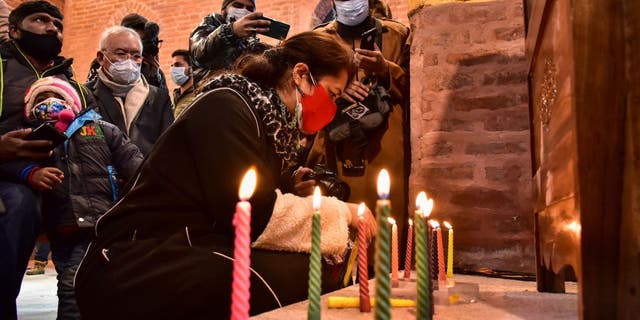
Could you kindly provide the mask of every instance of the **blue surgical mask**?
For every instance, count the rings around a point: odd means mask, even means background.
[[[186,75],[185,72],[186,68],[184,67],[170,67],[171,78],[174,83],[179,86],[183,85],[189,80],[190,76]]]
[[[135,82],[140,79],[140,72],[141,66],[129,59],[122,61],[111,62],[106,55],[104,57],[111,63],[110,68],[109,66],[108,71],[112,78],[114,82],[124,85],[130,84]]]
[[[369,15],[369,0],[352,0],[350,1],[334,1],[336,12],[336,20],[341,23],[347,26],[354,26],[358,25],[364,21]]]
[[[244,8],[237,8],[230,6],[227,10],[227,15],[226,19],[227,23],[230,23],[239,19],[251,13],[252,12]]]

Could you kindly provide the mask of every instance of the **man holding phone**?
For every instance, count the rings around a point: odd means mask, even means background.
[[[408,205],[408,162],[410,158],[409,149],[408,120],[409,77],[408,73],[411,36],[409,28],[396,21],[373,17],[370,9],[377,8],[382,0],[333,0],[336,13],[336,20],[316,28],[316,32],[328,33],[353,50],[355,63],[359,66],[357,76],[347,87],[342,96],[343,103],[333,122],[316,136],[305,165],[310,168],[319,163],[326,163],[327,167],[337,173],[339,178],[349,184],[352,191],[349,202],[365,202],[367,206],[374,207],[377,195],[376,188],[377,175],[382,168],[389,170],[393,184],[393,191],[390,195],[390,200],[398,210],[394,210],[400,230],[404,230],[402,224],[408,220],[404,215]],[[346,131],[336,135],[331,128],[341,119]],[[365,118],[377,120],[365,122]]]
[[[265,45],[261,43],[255,33],[264,33],[269,31],[270,21],[262,19],[262,12],[256,12],[255,0],[223,0],[221,13],[214,13],[206,16],[199,26],[195,28],[190,37],[190,49],[193,65],[193,76],[196,89],[200,86],[202,80],[224,70],[232,70],[236,59],[244,53],[260,51],[266,49]]]
[[[87,90],[72,80],[71,60],[59,56],[62,46],[63,16],[57,7],[46,1],[28,1],[17,6],[9,15],[9,40],[0,44],[0,54],[2,58],[2,97],[0,111],[0,163],[20,158],[36,160],[50,157],[51,142],[45,140],[29,141],[25,139],[32,129],[15,130],[23,124],[24,114],[24,93],[29,86],[40,77],[54,75],[70,83],[85,102],[93,100]],[[40,221],[37,197],[30,188],[13,182],[3,176],[0,180],[0,196],[6,210],[0,214],[0,319],[13,319],[17,318],[16,301],[23,276],[39,230]]]

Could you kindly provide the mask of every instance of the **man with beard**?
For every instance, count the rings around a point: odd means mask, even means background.
[[[24,139],[31,130],[18,130],[24,122],[24,93],[37,79],[47,76],[55,76],[70,83],[78,92],[84,108],[93,101],[89,92],[76,82],[71,80],[72,73],[71,68],[72,60],[58,56],[62,46],[63,17],[58,8],[45,1],[29,1],[18,6],[9,14],[9,41],[0,44],[0,54],[2,61],[0,89],[2,100],[0,104],[0,162],[10,161],[17,158],[38,159],[46,159],[50,154],[50,141],[29,141]],[[39,214],[36,196],[31,189],[2,177],[0,181],[0,194],[5,210],[0,210],[0,284],[0,319],[16,319],[17,313],[15,301],[19,293],[21,282],[39,230]]]

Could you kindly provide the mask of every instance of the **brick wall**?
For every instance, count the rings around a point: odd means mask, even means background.
[[[191,32],[201,21],[203,17],[211,12],[219,12],[223,0],[105,0],[101,1],[89,0],[49,0],[63,11],[65,17],[64,22],[65,26],[64,37],[63,55],[75,58],[74,66],[77,77],[81,81],[85,80],[91,62],[95,57],[101,32],[108,27],[120,23],[122,17],[131,12],[136,12],[159,24],[161,28],[160,38],[164,40],[163,46],[160,50],[160,60],[163,71],[168,75],[169,66],[171,62],[171,54],[175,49],[188,48],[188,38]],[[314,9],[319,0],[309,1],[274,0],[257,0],[258,10],[268,16],[287,23],[291,25],[290,35],[311,29],[311,20]],[[388,0],[395,18],[404,23],[408,24],[406,0]],[[24,1],[18,0],[10,0],[6,1],[12,8]],[[276,44],[272,39],[263,38],[267,43]],[[172,87],[173,83],[167,83]]]
[[[477,3],[456,2],[420,8],[410,18],[414,35],[411,59],[411,100],[412,166],[410,194],[413,200],[418,192],[423,189],[437,202],[432,217],[439,220],[451,220],[456,232],[456,266],[467,268],[485,267],[504,270],[534,272],[533,220],[530,196],[531,186],[530,142],[522,1],[518,0],[503,0]]]

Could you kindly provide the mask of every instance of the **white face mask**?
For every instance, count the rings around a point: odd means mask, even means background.
[[[349,1],[334,1],[336,12],[336,17],[337,21],[345,25],[350,26],[355,26],[363,22],[369,15],[369,0],[351,0]]]
[[[239,19],[251,13],[252,12],[244,8],[237,8],[230,6],[227,10],[227,16],[226,20],[228,24]]]
[[[171,77],[172,81],[179,86],[181,86],[186,83],[189,79],[190,77],[184,73],[186,69],[185,67],[170,67]]]
[[[108,59],[106,55],[104,57],[111,63],[110,68],[109,66],[108,71],[112,78],[114,82],[124,85],[130,84],[135,82],[140,79],[140,74],[141,66],[129,59],[122,61],[113,62]]]

